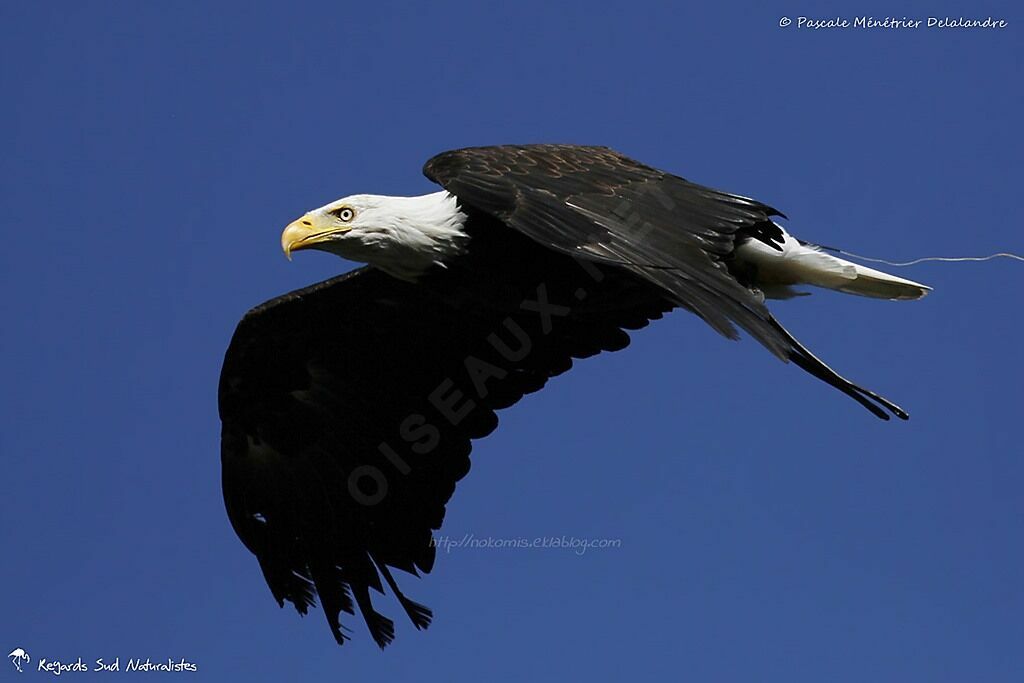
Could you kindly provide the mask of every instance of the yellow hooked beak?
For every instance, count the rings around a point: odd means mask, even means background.
[[[336,229],[320,229],[319,224],[319,219],[315,214],[308,213],[301,218],[287,225],[281,236],[281,246],[287,258],[291,261],[291,252],[313,247],[328,240],[331,235],[346,232],[351,228]]]

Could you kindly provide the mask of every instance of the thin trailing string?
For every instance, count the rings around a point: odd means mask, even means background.
[[[925,262],[933,261],[946,262],[980,262],[992,260],[998,258],[1008,258],[1020,261],[1024,261],[1024,256],[1006,252],[1002,252],[980,257],[967,256],[963,257],[939,257],[935,256],[918,258],[910,261],[902,262],[896,262],[864,256],[836,248],[830,247],[822,247],[825,249],[832,251],[864,261],[886,264],[892,266],[899,267],[910,266]]]

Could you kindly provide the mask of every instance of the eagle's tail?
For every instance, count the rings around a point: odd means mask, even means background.
[[[801,249],[813,255],[814,262],[827,260],[833,262],[820,270],[809,268],[805,269],[806,283],[832,289],[846,293],[875,298],[894,300],[914,300],[922,298],[931,290],[929,286],[889,274],[818,251],[810,245],[800,245]]]
[[[787,298],[796,294],[789,285],[808,284],[856,295],[893,300],[914,300],[923,297],[932,289],[928,286],[842,259],[822,251],[820,247],[799,241],[783,231],[784,241],[778,250],[754,238],[737,246],[735,253],[736,266],[743,272],[747,273],[752,285],[762,289],[769,298]]]

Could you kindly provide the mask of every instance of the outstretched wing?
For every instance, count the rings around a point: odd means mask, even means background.
[[[887,410],[905,419],[906,413],[886,399],[843,378],[817,358],[776,321],[760,299],[730,273],[727,265],[739,236],[760,240],[776,249],[784,237],[770,217],[783,215],[777,210],[752,199],[715,190],[647,166],[605,147],[544,144],[468,148],[441,153],[425,163],[424,174],[456,196],[464,204],[493,216],[542,245],[575,257],[624,269],[666,291],[676,304],[692,311],[727,338],[736,339],[735,322],[780,358],[793,363],[861,403],[878,417],[889,420]]]
[[[419,629],[430,623],[430,610],[404,598],[388,567],[413,573],[430,571],[435,555],[431,531],[439,527],[456,483],[469,469],[470,440],[484,436],[497,426],[495,410],[511,405],[572,365],[572,359],[624,347],[629,341],[622,328],[639,328],[671,307],[655,289],[613,279],[590,285],[595,307],[581,306],[574,296],[583,280],[538,268],[510,267],[517,275],[530,271],[540,280],[511,276],[496,285],[508,294],[467,303],[463,298],[474,287],[458,269],[440,272],[423,283],[410,285],[368,267],[273,300],[249,312],[238,326],[225,357],[220,384],[223,490],[229,517],[240,538],[256,556],[277,602],[290,601],[304,614],[318,596],[338,643],[345,639],[337,616],[358,607],[381,648],[393,638],[393,623],[372,608],[368,588],[382,590],[382,576]],[[553,255],[529,244],[538,253],[525,261],[542,264]],[[560,260],[586,278],[570,259],[558,256]],[[617,296],[629,305],[608,308]]]
[[[765,306],[730,274],[725,262],[732,255],[734,239],[741,232],[771,244],[783,237],[770,218],[780,212],[757,201],[704,187],[644,165],[607,148],[564,145],[527,145],[471,148],[443,153],[426,162],[424,174],[470,205],[487,212],[548,247],[580,258],[622,266],[673,294],[678,304],[690,309],[727,337],[737,338],[732,322],[740,325],[782,359],[788,358],[790,343],[777,331]]]

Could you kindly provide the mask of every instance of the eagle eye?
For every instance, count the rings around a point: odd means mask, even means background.
[[[353,209],[347,206],[336,209],[330,212],[343,222],[349,222],[353,220],[355,213]]]

